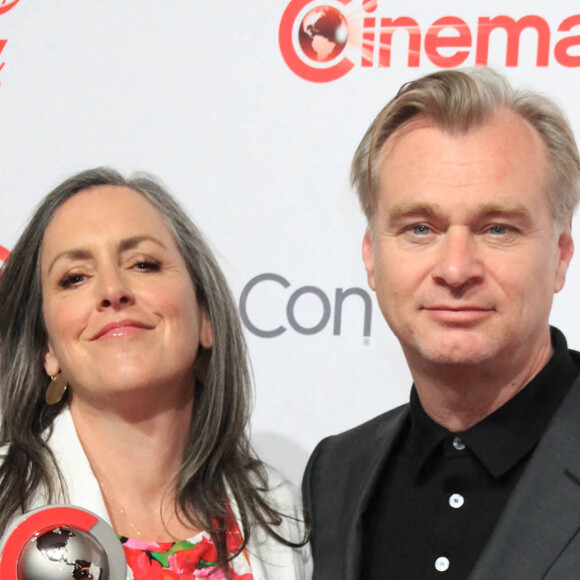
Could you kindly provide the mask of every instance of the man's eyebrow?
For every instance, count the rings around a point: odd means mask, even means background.
[[[511,202],[500,203],[496,202],[488,202],[490,203],[485,203],[478,207],[476,214],[484,217],[498,215],[505,215],[515,217],[530,218],[530,212],[528,208],[522,204]]]
[[[389,210],[388,216],[390,220],[396,220],[404,218],[416,216],[433,217],[442,213],[442,208],[436,204],[430,204],[422,202],[403,202],[396,205]]]
[[[440,216],[445,213],[439,204],[429,204],[422,202],[410,202],[408,203],[401,203],[396,205],[390,209],[388,216],[390,220],[396,220],[416,216],[429,218],[430,217]],[[510,202],[487,202],[476,207],[472,213],[474,217],[490,217],[496,215],[501,215],[515,217],[530,218],[530,213],[527,207],[520,203]]]
[[[88,260],[93,256],[92,252],[86,248],[74,248],[59,253],[51,262],[48,269],[49,274],[57,262],[62,259],[79,260]],[[140,235],[124,239],[119,242],[118,247],[119,251],[122,252],[133,249],[143,242],[148,241],[152,242],[166,250],[166,246],[158,238],[148,235]]]

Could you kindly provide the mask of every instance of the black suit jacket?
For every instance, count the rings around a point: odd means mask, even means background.
[[[580,442],[580,379],[577,379],[549,425],[510,498],[492,535],[468,580],[580,580]],[[314,561],[314,580],[359,580],[362,545],[362,516],[383,466],[409,413],[408,405],[404,405],[347,432],[325,439],[317,446],[308,463],[303,482],[303,497],[312,522],[312,546]],[[404,580],[404,570],[401,576],[395,580]]]

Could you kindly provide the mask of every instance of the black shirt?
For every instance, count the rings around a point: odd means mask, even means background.
[[[535,447],[580,370],[569,353],[564,335],[552,328],[553,354],[549,362],[530,383],[499,409],[466,431],[454,434],[433,421],[423,410],[414,387],[411,392],[410,418],[384,468],[363,517],[364,534],[362,578],[366,580],[408,580],[438,578],[442,580],[465,580],[474,567]]]

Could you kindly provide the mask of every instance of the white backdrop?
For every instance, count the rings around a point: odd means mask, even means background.
[[[72,172],[98,165],[111,165],[125,172],[144,169],[162,178],[209,237],[238,299],[253,278],[270,273],[247,294],[246,317],[260,331],[287,330],[269,339],[247,330],[257,386],[252,438],[261,455],[298,483],[309,453],[321,437],[349,428],[407,399],[411,381],[398,345],[382,319],[373,296],[370,333],[364,334],[365,303],[360,294],[346,297],[336,322],[336,290],[362,289],[370,295],[359,251],[365,224],[348,183],[349,159],[371,120],[404,81],[445,66],[488,64],[505,73],[516,85],[528,85],[554,96],[564,107],[580,135],[580,115],[577,96],[580,91],[580,17],[576,0],[533,1],[489,0],[483,5],[458,0],[389,2],[382,0],[266,0],[211,2],[188,0],[5,0],[0,3],[0,261],[11,246],[40,198]],[[314,8],[342,14],[346,23],[328,61],[317,61],[326,53],[311,38],[315,53],[298,38],[303,19]],[[552,321],[566,333],[572,347],[580,348],[580,264],[573,262],[566,289],[556,298]],[[407,17],[414,28],[393,33],[390,64],[379,50],[381,20]],[[446,36],[454,46],[442,47]],[[304,27],[318,16],[307,16]]]

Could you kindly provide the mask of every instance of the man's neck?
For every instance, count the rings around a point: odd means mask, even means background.
[[[434,364],[410,366],[415,386],[422,406],[426,413],[436,422],[452,432],[459,432],[467,430],[501,407],[521,390],[540,372],[550,359],[553,352],[550,343],[533,356],[525,360],[520,365],[512,364],[510,370],[499,364],[463,365],[448,365]]]

